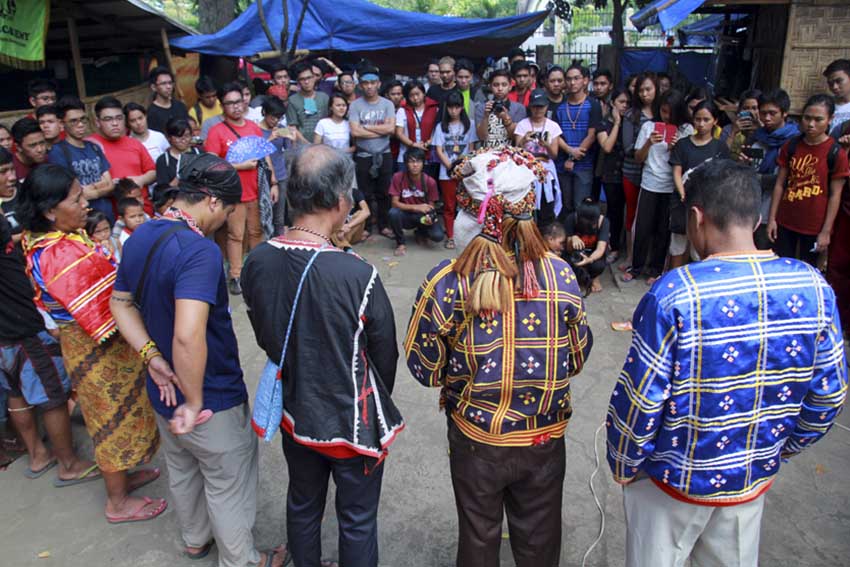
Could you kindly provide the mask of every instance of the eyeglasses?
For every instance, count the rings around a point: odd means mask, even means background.
[[[48,103],[52,103],[56,101],[57,99],[56,95],[55,95],[41,94],[43,95],[38,95],[34,98],[39,101]]]
[[[68,125],[71,126],[76,126],[84,124],[86,124],[89,122],[89,118],[85,116],[78,118],[71,118],[67,120]]]
[[[221,105],[227,107],[230,106],[234,106],[243,104],[243,100],[238,100],[223,101]]]
[[[104,116],[99,118],[99,122],[110,123],[119,123],[124,122],[125,118],[123,114],[118,115],[110,116]]]
[[[344,81],[341,81],[340,85],[353,85],[355,84],[354,81],[348,80]]]

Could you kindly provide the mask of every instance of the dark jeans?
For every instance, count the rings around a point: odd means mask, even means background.
[[[450,423],[448,432],[451,473],[458,515],[459,533],[457,567],[496,567],[500,566],[499,551],[501,540],[503,510],[507,514],[512,552],[517,567],[558,567],[561,547],[561,515],[565,461],[565,443],[563,438],[552,439],[542,444],[524,447],[496,447],[475,442],[462,434],[454,424]]]
[[[563,222],[567,215],[575,211],[584,199],[591,196],[593,183],[593,170],[589,169],[575,170],[570,172],[563,170],[563,166],[558,167],[558,174],[559,182],[562,194],[562,208],[560,219]]]
[[[619,251],[623,240],[623,230],[625,222],[625,212],[626,206],[625,195],[622,183],[604,183],[604,187],[607,203],[606,215],[609,220],[610,226],[610,235],[609,246],[611,251]]]
[[[775,253],[781,257],[796,258],[804,261],[813,266],[817,267],[819,253],[812,250],[817,240],[817,235],[805,235],[779,225],[778,227],[777,236],[774,246]]]
[[[383,464],[371,470],[367,476],[364,472],[367,460],[361,457],[345,459],[333,459],[297,443],[287,433],[282,433],[284,454],[289,469],[289,481],[287,499],[287,527],[288,547],[292,555],[295,567],[319,567],[321,558],[321,525],[325,507],[329,477],[332,473],[336,488],[335,503],[339,528],[339,564],[346,567],[376,567],[378,563],[377,514],[382,482]]]
[[[633,250],[633,260],[630,272],[637,277],[643,272],[645,266],[650,276],[659,276],[663,270],[670,238],[670,232],[668,228],[669,219],[670,193],[655,193],[641,188],[638,199]]]
[[[441,242],[444,238],[444,231],[438,221],[431,225],[425,225],[420,222],[424,213],[403,211],[397,208],[392,208],[389,212],[389,222],[394,234],[398,246],[406,244],[404,230],[415,229],[417,236],[423,236],[435,242]]]
[[[355,156],[355,172],[359,190],[363,193],[372,213],[368,221],[372,229],[376,223],[381,230],[389,226],[388,213],[390,206],[388,191],[393,175],[393,160],[391,152],[382,153],[382,163],[376,172],[377,176],[372,176],[373,157],[365,157]]]

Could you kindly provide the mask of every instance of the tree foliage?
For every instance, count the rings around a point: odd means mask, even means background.
[[[371,0],[376,4],[386,7],[408,11],[420,12],[438,15],[454,16],[470,18],[496,18],[516,15],[517,0]]]

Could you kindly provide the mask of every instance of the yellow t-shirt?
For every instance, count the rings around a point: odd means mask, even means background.
[[[204,121],[212,117],[217,116],[222,114],[222,108],[219,101],[216,100],[214,107],[210,109],[198,102],[189,109],[189,115],[196,120],[198,127],[202,125]],[[200,110],[201,116],[197,117],[198,110]]]

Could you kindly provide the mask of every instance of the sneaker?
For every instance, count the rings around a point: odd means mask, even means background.
[[[228,287],[230,295],[242,295],[242,290],[239,278],[234,278],[229,280]]]

